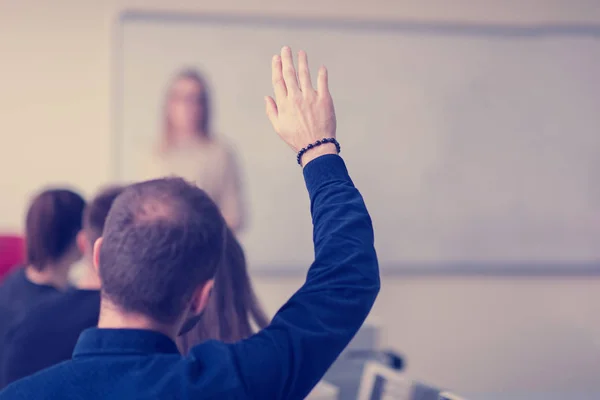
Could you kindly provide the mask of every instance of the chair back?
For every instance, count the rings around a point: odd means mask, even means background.
[[[465,399],[453,393],[449,392],[444,392],[440,394],[440,400],[465,400]]]
[[[442,400],[446,398],[440,396],[440,390],[430,385],[415,381],[409,378],[403,373],[387,365],[375,361],[366,364],[360,385],[358,400]]]
[[[396,370],[377,362],[368,362],[364,369],[359,391],[358,400],[385,400],[389,399],[400,400],[412,400],[413,387],[412,382]]]
[[[0,281],[2,281],[6,276],[11,271],[17,266],[22,265],[25,261],[25,245],[23,237],[16,235],[0,235]]]

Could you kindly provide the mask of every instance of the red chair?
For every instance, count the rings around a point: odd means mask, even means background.
[[[0,235],[0,281],[15,267],[25,262],[24,241],[22,237],[14,235]]]

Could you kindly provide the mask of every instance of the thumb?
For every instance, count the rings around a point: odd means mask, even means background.
[[[275,102],[270,96],[266,96],[265,98],[266,108],[266,113],[270,121],[274,128],[275,128],[277,120],[278,114],[278,112],[277,107]]]

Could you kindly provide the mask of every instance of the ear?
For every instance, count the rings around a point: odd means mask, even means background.
[[[196,314],[200,314],[206,307],[212,291],[214,284],[214,280],[212,279],[207,281],[204,285],[198,288],[192,297],[191,308],[192,313]]]
[[[78,249],[81,253],[82,254],[88,254],[88,243],[87,238],[83,230],[82,230],[80,231],[79,231],[76,237],[76,244]]]
[[[99,237],[94,244],[93,253],[93,265],[95,270],[99,275],[99,257],[102,241],[102,237]]]

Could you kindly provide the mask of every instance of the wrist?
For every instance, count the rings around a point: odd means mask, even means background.
[[[317,158],[318,158],[324,155],[333,154],[338,154],[337,148],[336,148],[335,144],[331,143],[327,143],[316,147],[314,147],[306,151],[301,157],[300,162],[302,167],[304,167],[310,162]]]

